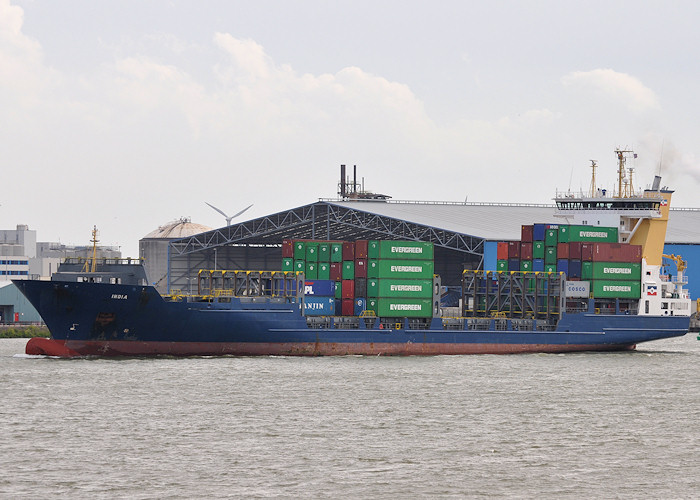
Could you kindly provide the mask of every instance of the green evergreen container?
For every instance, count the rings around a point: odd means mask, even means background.
[[[341,281],[337,281],[336,283],[335,290],[335,298],[337,299],[341,299],[342,297],[342,283]]]
[[[330,262],[342,262],[342,242],[335,242],[331,243],[330,250]]]
[[[318,248],[319,244],[316,242],[306,242],[306,262],[318,262]]]
[[[593,279],[593,262],[587,261],[582,261],[581,279],[584,280],[589,280]]]
[[[354,280],[355,276],[355,265],[354,261],[343,261],[342,270],[342,280]]]
[[[555,273],[557,272],[556,265],[557,264],[545,264],[544,272],[551,273]]]
[[[581,225],[571,225],[569,233],[569,242],[618,242],[618,229],[615,227],[604,227]]]
[[[528,272],[532,271],[532,261],[530,260],[521,260],[520,263],[520,271],[524,272]]]
[[[305,242],[301,241],[295,241],[293,245],[294,251],[294,252],[293,256],[295,260],[305,260],[306,258],[306,249]]]
[[[569,238],[570,230],[570,226],[565,224],[563,225],[559,225],[558,232],[558,243],[567,243],[571,240]]]
[[[296,272],[300,272],[305,273],[306,271],[306,262],[303,260],[294,260],[294,271]]]
[[[545,251],[545,242],[543,241],[534,241],[533,244],[533,259],[544,259]]]
[[[545,249],[545,254],[544,258],[545,260],[545,264],[556,264],[557,258],[557,250],[556,246],[546,246]]]
[[[555,246],[558,242],[558,228],[551,228],[545,230],[545,245],[548,246]]]
[[[375,259],[371,259],[373,260],[368,260],[367,267],[367,277],[370,278],[378,278],[379,276],[379,260]]]
[[[433,284],[432,280],[423,279],[423,280],[383,278],[384,279],[374,279],[370,281],[376,282],[377,294],[371,296],[382,298],[425,298],[432,299],[433,293]],[[369,296],[369,282],[368,284],[368,297]]]
[[[618,298],[639,299],[641,292],[641,281],[605,280],[595,280],[591,282],[593,298]]]
[[[368,263],[368,278],[389,278],[412,279],[432,279],[434,272],[434,262],[421,260],[375,260]]]
[[[508,271],[508,260],[498,260],[496,270],[499,271]]]
[[[326,262],[319,262],[318,265],[318,279],[321,280],[330,280],[330,264]]]
[[[381,317],[432,317],[432,299],[420,299],[416,298],[412,299],[404,298],[378,298],[376,314]]]
[[[368,298],[366,302],[366,310],[369,311],[373,311],[376,316],[377,312],[377,307],[378,299],[374,298]]]
[[[370,297],[377,298],[379,295],[379,278],[368,278],[367,283],[367,297],[370,298]]]
[[[415,241],[381,240],[379,243],[379,259],[396,259],[419,260],[432,260],[434,257],[433,243],[429,242]],[[369,258],[373,258],[370,253]]]
[[[641,263],[601,262],[592,262],[592,279],[597,280],[641,280]]]
[[[282,261],[282,271],[294,271],[294,260],[291,258],[283,258]]]
[[[307,279],[319,279],[318,276],[318,263],[314,262],[307,262],[306,264],[305,277]]]
[[[378,259],[379,257],[379,241],[377,240],[369,240],[368,243],[368,259]]]
[[[330,247],[330,243],[320,243],[318,247],[318,261],[321,262],[329,263],[331,258]]]

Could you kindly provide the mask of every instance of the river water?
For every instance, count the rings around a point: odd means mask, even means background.
[[[26,339],[0,339],[0,498],[178,498],[539,498],[697,498],[700,494],[700,342],[690,333],[684,337],[644,344],[636,352],[547,355],[294,358],[290,357],[151,359],[56,359],[23,355]]]

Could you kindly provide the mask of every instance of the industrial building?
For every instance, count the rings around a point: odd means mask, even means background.
[[[0,230],[0,323],[32,323],[41,321],[39,314],[12,283],[11,280],[24,279],[50,279],[51,275],[57,271],[60,264],[66,258],[80,259],[84,260],[92,255],[93,246],[74,246],[53,242],[37,242],[37,233],[24,224],[18,224],[14,230]],[[122,255],[118,248],[106,246],[98,246],[96,254],[98,258],[117,259]]]

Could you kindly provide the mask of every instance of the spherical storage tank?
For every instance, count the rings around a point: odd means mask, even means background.
[[[168,243],[172,240],[188,237],[211,230],[213,228],[200,224],[192,223],[190,218],[183,217],[159,227],[142,238],[139,242],[139,256],[143,259],[145,271],[150,284],[154,284],[160,293],[164,293],[167,288],[166,280],[168,261]]]

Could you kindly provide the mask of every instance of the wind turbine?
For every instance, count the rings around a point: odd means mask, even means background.
[[[252,204],[250,205],[244,209],[233,215],[229,217],[223,211],[207,202],[205,202],[206,204],[218,212],[222,215],[223,215],[226,220],[227,224],[227,226],[230,226],[231,222],[231,220],[238,216],[242,214],[254,205]]]

